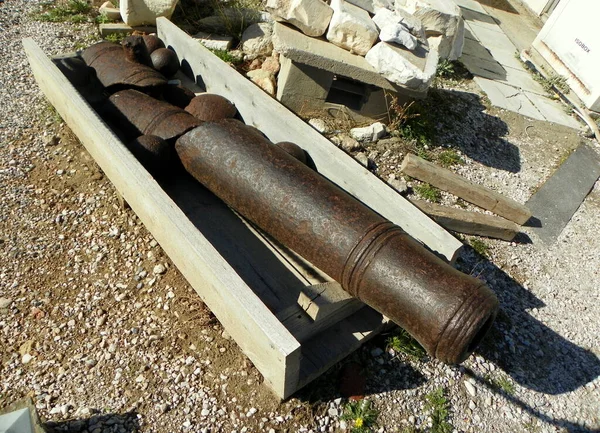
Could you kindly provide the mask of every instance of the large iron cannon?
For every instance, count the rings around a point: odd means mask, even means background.
[[[176,143],[176,150],[187,171],[229,205],[283,244],[300,254],[340,283],[346,291],[385,315],[404,328],[420,342],[430,355],[449,363],[460,363],[471,353],[493,324],[499,302],[493,292],[479,280],[461,273],[441,260],[396,226],[250,128],[238,121],[227,119],[216,122],[207,122],[181,136]]]
[[[479,280],[461,273],[433,254],[403,231],[331,182],[267,139],[257,130],[233,118],[204,123],[191,130],[182,129],[175,145],[179,158],[188,172],[231,207],[283,244],[297,252],[341,284],[346,291],[388,317],[409,332],[433,356],[446,363],[459,363],[469,356],[490,328],[497,313],[498,301],[493,292]],[[139,102],[132,106],[117,103],[119,109],[134,125],[140,117],[138,112]],[[162,102],[154,107],[153,118],[160,117],[159,107],[166,104]],[[136,126],[142,133],[146,122]],[[133,99],[120,97],[116,101]]]

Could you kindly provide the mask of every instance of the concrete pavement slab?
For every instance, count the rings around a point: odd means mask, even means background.
[[[530,92],[526,92],[527,97],[548,121],[552,122],[576,129],[581,130],[583,125],[573,117],[564,111],[568,107],[559,101],[552,100],[548,98]]]
[[[475,11],[482,13],[486,13],[485,9],[483,8],[481,4],[474,0],[455,0],[455,3],[462,9],[467,9]]]
[[[466,22],[464,27],[468,28],[475,38],[481,42],[483,46],[490,47],[497,47],[506,49],[509,48],[514,47],[514,45],[508,37],[503,33],[499,27],[497,27],[497,30],[491,30],[485,27],[480,26],[472,22]]]
[[[523,69],[521,70],[501,65],[501,64],[494,60],[486,60],[468,55],[462,55],[461,60],[470,72],[476,76],[498,81],[506,84],[529,92],[536,93],[542,96],[546,94],[542,86],[531,78],[531,74]]]
[[[493,105],[502,108],[539,120],[546,120],[524,93],[518,89],[509,85],[485,78],[475,77],[474,79],[488,97]]]
[[[518,54],[516,49],[496,47],[491,47],[489,48],[485,47],[478,41],[470,39],[465,39],[463,50],[463,54],[467,54],[472,56],[481,58],[487,60],[495,60],[502,65],[518,69],[524,69],[523,65],[517,57]]]
[[[535,218],[539,219],[542,227],[532,227],[532,231],[545,243],[551,243],[555,241],[570,220],[592,188],[600,175],[600,157],[597,152],[587,145],[582,145],[575,151],[541,187],[530,199],[527,203]]]

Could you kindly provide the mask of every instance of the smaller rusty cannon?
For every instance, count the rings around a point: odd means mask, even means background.
[[[140,37],[122,46],[111,42],[100,42],[84,50],[81,55],[87,65],[95,69],[99,81],[110,91],[122,88],[159,89],[167,85],[167,79],[159,72],[149,66],[151,60],[142,38]]]
[[[437,257],[403,231],[288,153],[285,149],[272,143],[255,129],[232,118],[210,122],[201,122],[193,129],[181,128],[175,147],[181,161],[188,172],[231,207],[283,244],[301,255],[341,284],[345,290],[403,327],[420,342],[429,354],[447,363],[458,363],[468,357],[491,327],[497,312],[498,302],[493,292],[482,282],[458,271]],[[139,116],[139,104],[118,104],[124,115],[142,131],[149,115]],[[173,110],[162,103],[154,105],[151,117],[160,118],[161,109],[168,113]]]

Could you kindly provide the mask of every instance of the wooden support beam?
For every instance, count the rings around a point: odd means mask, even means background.
[[[412,203],[444,228],[456,232],[500,239],[507,241],[511,241],[519,232],[519,226],[513,222],[507,220],[501,217],[458,209],[422,201],[410,199]]]
[[[108,35],[118,33],[116,34],[131,33],[137,31],[145,33],[156,33],[156,27],[152,26],[144,26],[132,27],[127,25],[123,23],[105,23],[99,25],[99,31],[102,37],[106,37]]]
[[[532,215],[531,211],[525,206],[490,189],[472,182],[463,177],[412,154],[408,154],[404,159],[401,165],[401,169],[404,173],[417,179],[428,183],[438,188],[453,194],[469,202],[510,220],[522,225],[529,220]]]

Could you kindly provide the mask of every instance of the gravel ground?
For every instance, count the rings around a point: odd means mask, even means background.
[[[338,431],[344,426],[340,419],[344,404],[337,383],[346,362],[357,362],[365,373],[367,397],[379,412],[378,432],[430,431],[434,415],[426,406],[425,397],[442,386],[449,401],[449,421],[457,432],[533,432],[600,431],[600,306],[598,290],[600,279],[600,184],[596,185],[556,243],[544,246],[529,232],[530,242],[487,241],[489,260],[466,248],[457,266],[487,282],[500,298],[502,310],[495,327],[480,349],[461,366],[447,366],[430,359],[418,360],[386,350],[386,336],[377,338],[286,402],[280,403],[262,383],[261,376],[202,303],[131,210],[121,207],[111,184],[77,140],[48,105],[33,79],[19,41],[32,36],[48,55],[72,51],[96,40],[93,24],[39,23],[29,17],[39,1],[10,0],[0,3],[0,89],[3,106],[0,127],[0,408],[25,396],[32,396],[49,431],[90,432],[163,432]],[[471,81],[443,85],[436,92],[447,104],[435,124],[441,144],[458,149],[466,163],[452,168],[467,177],[524,203],[564,158],[583,138],[574,131],[487,107]],[[390,174],[397,176],[402,149],[389,140],[360,149],[376,164],[378,174],[387,179]],[[443,195],[449,205],[455,199]]]

